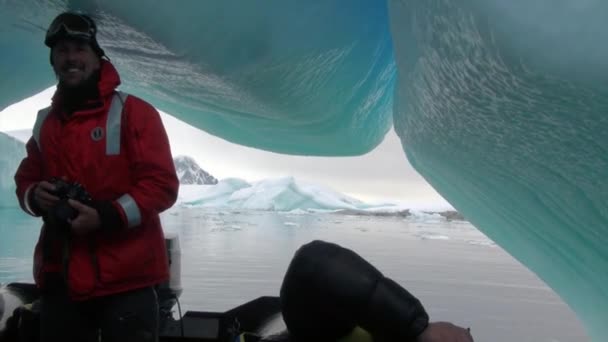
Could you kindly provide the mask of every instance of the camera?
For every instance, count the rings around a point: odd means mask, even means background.
[[[59,201],[51,210],[51,214],[56,222],[67,223],[69,219],[73,219],[78,215],[78,211],[71,206],[68,202],[69,199],[75,200],[87,205],[92,205],[92,199],[90,195],[81,184],[74,182],[68,182],[58,178],[54,178],[49,181],[55,186],[55,191],[51,192],[55,196],[59,197]]]

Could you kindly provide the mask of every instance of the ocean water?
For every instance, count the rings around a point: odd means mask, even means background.
[[[509,342],[580,342],[589,340],[577,318],[555,293],[524,267],[467,222],[446,220],[438,215],[417,214],[409,217],[390,215],[362,215],[306,212],[286,213],[259,211],[182,208],[177,207],[163,214],[164,230],[178,234],[182,250],[182,284],[184,291],[180,299],[183,310],[224,311],[261,295],[278,295],[284,273],[294,253],[301,245],[316,239],[334,242],[355,251],[421,299],[433,320],[446,320],[471,328],[476,341]],[[37,237],[39,222],[15,209],[0,209],[0,283],[15,281],[31,281],[31,255]]]

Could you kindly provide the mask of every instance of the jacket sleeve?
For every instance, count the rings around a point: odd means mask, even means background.
[[[126,126],[125,139],[128,139],[127,144],[132,186],[129,192],[120,197],[109,206],[103,203],[96,205],[103,223],[112,221],[115,216],[111,214],[111,208],[117,209],[122,222],[120,226],[129,228],[136,227],[148,217],[155,216],[172,206],[176,202],[179,185],[170,148],[169,140],[158,112],[154,107],[140,99],[130,95],[126,102],[123,115]]]
[[[38,183],[42,180],[42,162],[41,155],[36,142],[32,136],[26,144],[26,149],[27,155],[21,162],[14,177],[16,185],[16,194],[22,209],[27,213],[33,216],[40,216],[41,212],[33,200],[33,190]]]

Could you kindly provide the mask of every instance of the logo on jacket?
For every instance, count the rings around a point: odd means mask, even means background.
[[[104,132],[102,128],[100,127],[95,127],[91,132],[91,138],[95,141],[99,141],[103,138],[104,134]]]

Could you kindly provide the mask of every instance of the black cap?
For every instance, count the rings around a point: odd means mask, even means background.
[[[97,26],[90,16],[76,12],[67,11],[60,14],[52,21],[46,33],[45,40],[45,45],[51,48],[59,41],[63,39],[72,39],[84,41],[90,44],[95,53],[101,58],[101,57],[105,56],[105,53],[98,43],[96,38],[97,30]]]

